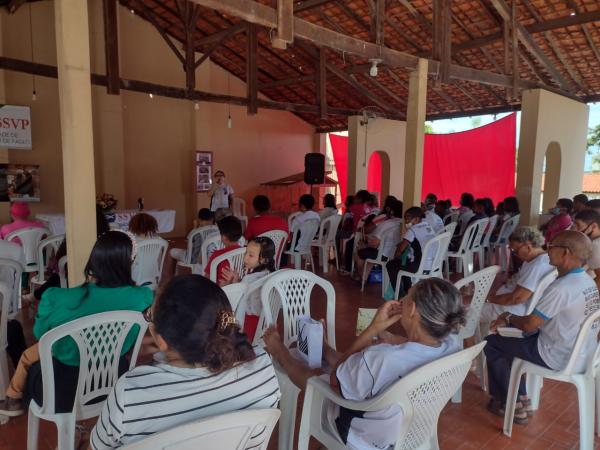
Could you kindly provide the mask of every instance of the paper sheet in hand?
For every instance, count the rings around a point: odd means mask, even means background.
[[[360,335],[371,323],[377,311],[377,308],[359,308],[358,313],[356,329],[356,336]]]
[[[523,331],[517,328],[513,327],[498,327],[497,331],[499,335],[505,337],[522,338],[523,336]]]
[[[301,316],[297,318],[298,334],[298,351],[304,361],[308,364],[310,368],[320,368],[322,360],[323,340],[323,325],[322,323],[307,316]]]

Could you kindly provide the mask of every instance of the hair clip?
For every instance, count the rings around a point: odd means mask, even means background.
[[[231,325],[236,325],[236,322],[235,318],[232,313],[226,310],[221,310],[219,317],[218,331],[221,332]]]

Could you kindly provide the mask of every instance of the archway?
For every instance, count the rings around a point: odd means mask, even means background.
[[[375,151],[370,155],[368,163],[367,180],[366,186],[368,191],[372,193],[376,193],[379,200],[379,204],[381,205],[384,199],[389,195],[390,187],[390,159],[386,152],[380,151]]]
[[[559,143],[553,140],[548,146],[546,150],[544,162],[544,173],[542,189],[542,210],[546,211],[554,206],[556,201],[559,197],[562,160],[561,151],[561,147]]]

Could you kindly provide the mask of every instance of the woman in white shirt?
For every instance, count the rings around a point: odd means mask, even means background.
[[[518,227],[509,238],[509,246],[512,253],[523,262],[518,272],[502,286],[498,290],[495,295],[491,296],[483,307],[481,315],[481,322],[488,323],[497,318],[501,313],[508,312],[518,315],[525,315],[531,299],[543,277],[555,269],[550,263],[549,256],[543,248],[545,240],[542,234],[538,229],[531,227]]]
[[[332,194],[326,194],[323,198],[323,208],[318,213],[321,221],[329,217],[338,213],[335,196]]]
[[[336,369],[330,376],[331,387],[347,399],[359,401],[376,396],[402,377],[424,365],[459,350],[458,342],[454,334],[465,321],[465,312],[460,294],[454,286],[445,280],[430,278],[415,284],[402,302],[390,301],[381,306],[368,328],[359,336],[345,353],[339,353],[324,344],[324,356],[328,364]],[[350,450],[374,450],[388,448],[394,444],[403,419],[403,412],[399,406],[393,406],[383,410],[371,412],[357,412],[341,408],[336,414],[335,424],[340,437]],[[276,328],[272,327],[265,332],[264,339],[267,349],[298,387],[305,388],[308,378],[320,374],[320,370],[311,369],[293,357],[283,344]],[[385,330],[399,320],[407,334],[406,338],[393,335]],[[373,343],[379,336],[379,343]]]
[[[100,416],[91,434],[90,445],[92,449],[117,448],[137,441],[149,435],[206,417],[249,408],[276,408],[279,402],[280,390],[270,357],[260,347],[252,347],[236,323],[227,296],[215,283],[199,275],[184,275],[171,279],[150,309],[144,313],[157,349],[164,353],[166,362],[155,366],[138,366],[121,377],[107,398]],[[261,436],[252,441],[257,446],[261,444]]]

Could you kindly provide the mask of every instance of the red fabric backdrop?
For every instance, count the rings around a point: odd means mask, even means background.
[[[422,188],[422,197],[431,192],[437,194],[439,199],[451,199],[454,205],[458,204],[462,192],[471,192],[476,197],[489,197],[496,203],[515,193],[516,114],[512,114],[504,118],[484,126],[464,132],[448,134],[426,134],[425,142]]]
[[[464,132],[447,134],[426,134],[425,139],[422,191],[423,198],[430,192],[435,193],[441,199],[451,199],[454,205],[458,204],[461,192],[470,192],[476,197],[488,196],[496,203],[504,198],[515,194],[516,114],[512,114],[488,125]],[[348,137],[329,134],[342,198],[347,195]],[[381,181],[381,157],[375,152],[370,158],[367,184],[369,191],[380,191]],[[399,176],[392,166],[390,176]]]

